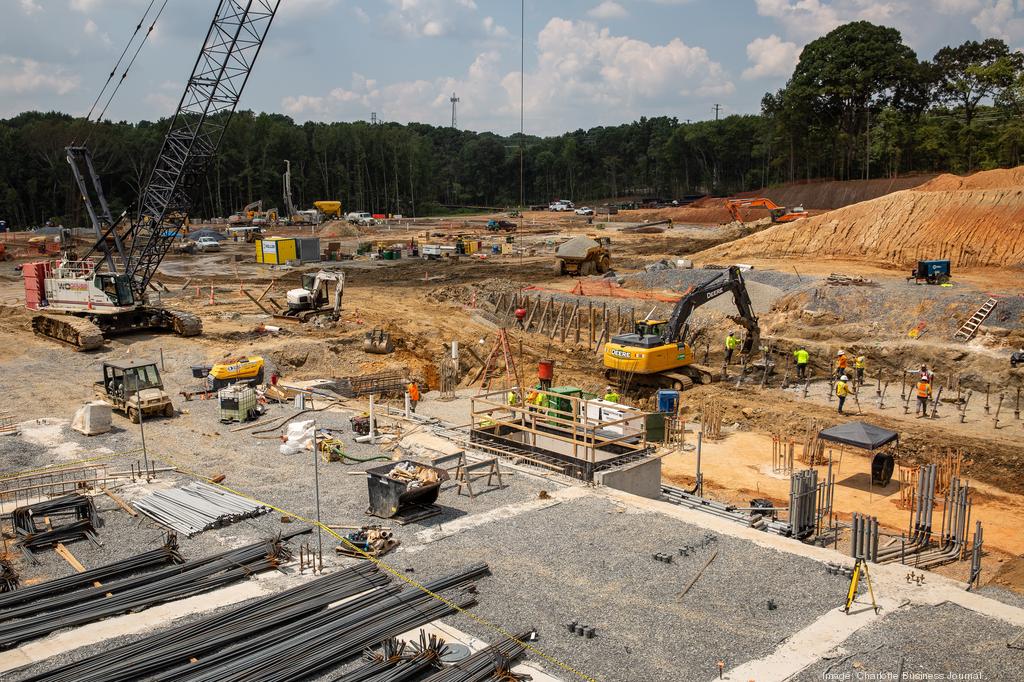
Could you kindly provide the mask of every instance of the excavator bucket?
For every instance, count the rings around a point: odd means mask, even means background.
[[[368,353],[375,354],[388,354],[394,352],[394,346],[390,338],[390,334],[380,329],[376,329],[366,333],[363,343],[363,350]]]

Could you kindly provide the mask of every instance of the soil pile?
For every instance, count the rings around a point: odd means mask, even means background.
[[[867,260],[905,266],[926,258],[950,258],[955,266],[1015,266],[1024,264],[1024,166],[1016,169],[983,172],[964,178],[941,176],[914,190],[905,190],[785,225],[777,225],[760,233],[703,252],[700,257],[715,262],[756,257],[826,257]]]
[[[933,175],[917,175],[887,179],[883,179],[789,183],[766,189],[737,194],[736,197],[767,197],[779,205],[788,207],[801,206],[808,209],[831,210],[870,200],[899,191],[921,187],[937,177]]]

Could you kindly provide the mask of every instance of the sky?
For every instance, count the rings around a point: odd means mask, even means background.
[[[722,115],[758,112],[763,93],[783,87],[805,44],[843,23],[861,19],[896,27],[920,58],[929,58],[942,46],[995,36],[1017,49],[1024,47],[1024,0],[525,0],[525,32],[517,0],[283,0],[239,108],[287,114],[298,122],[370,120],[372,111],[382,120],[450,125],[452,92],[460,98],[457,112],[459,128],[510,133],[520,130],[521,39],[525,35],[525,132],[544,135],[662,115],[690,121],[712,118],[717,104]],[[0,0],[0,118],[31,110],[57,110],[85,116],[151,0]],[[105,117],[114,120],[152,120],[173,113],[213,14],[216,0],[170,0]]]

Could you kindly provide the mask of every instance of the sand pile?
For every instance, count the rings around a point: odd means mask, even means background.
[[[1015,169],[982,172],[968,177],[940,176],[914,190],[905,190],[786,225],[776,225],[766,231],[700,253],[698,259],[717,262],[757,257],[826,257],[867,260],[905,266],[923,258],[951,258],[955,266],[1011,266],[1024,264],[1024,166]]]

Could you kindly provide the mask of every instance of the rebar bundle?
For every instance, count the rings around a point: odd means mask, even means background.
[[[77,589],[93,585],[94,582],[105,582],[125,575],[141,573],[166,564],[185,562],[178,553],[177,540],[172,534],[163,547],[149,551],[139,555],[80,573],[14,590],[0,595],[0,619],[8,619],[7,613],[1,611],[26,603],[38,603]]]
[[[499,679],[510,679],[509,663],[520,656],[525,650],[525,646],[522,642],[537,638],[535,630],[530,630],[512,638],[508,638],[477,652],[460,662],[446,668],[427,678],[424,682],[483,682]],[[504,677],[498,677],[499,670]]]
[[[488,572],[487,564],[477,564],[460,573],[425,584],[425,590],[411,589],[379,595],[361,596],[324,611],[296,621],[286,628],[267,631],[218,650],[217,654],[187,665],[182,669],[165,671],[152,677],[151,681],[203,682],[287,682],[320,673],[351,657],[359,655],[366,647],[474,605],[475,598],[466,588],[475,580]]]
[[[135,502],[134,507],[140,512],[162,525],[186,536],[191,537],[201,532],[233,523],[245,518],[251,518],[270,511],[268,507],[243,497],[204,483],[194,482],[179,488],[153,493]]]
[[[381,651],[366,650],[365,655],[367,662],[355,670],[334,679],[333,682],[410,682],[421,679],[423,674],[441,666],[441,658],[449,651],[443,640],[434,635],[427,636],[424,631],[420,629],[418,642],[408,646],[391,637],[381,643]]]
[[[256,573],[277,567],[290,556],[281,539],[277,538],[139,576],[134,576],[97,587],[92,586],[44,600],[33,602],[0,614],[0,649],[48,634],[58,629],[80,625],[206,592],[246,578]]]
[[[12,524],[16,533],[20,536],[19,546],[30,559],[33,552],[55,546],[59,543],[68,543],[86,538],[96,541],[95,532],[99,519],[91,498],[75,493],[17,508],[12,513]],[[40,526],[35,520],[45,518],[49,520],[48,526]],[[57,524],[68,519],[67,523]]]
[[[13,591],[17,589],[19,584],[19,577],[12,564],[7,559],[0,559],[0,593],[5,593]]]

